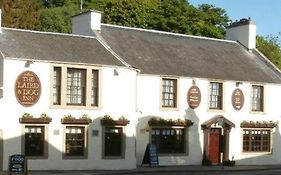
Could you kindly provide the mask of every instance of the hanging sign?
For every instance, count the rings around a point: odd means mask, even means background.
[[[237,88],[237,89],[234,90],[232,94],[232,105],[235,110],[239,110],[242,109],[242,108],[244,104],[244,95],[242,91],[243,90],[241,90]]]
[[[194,85],[190,87],[188,91],[187,97],[187,101],[190,107],[190,108],[194,109],[198,107],[200,105],[201,99],[201,93],[199,88],[195,85]]]
[[[19,75],[15,83],[15,94],[17,99],[20,104],[26,107],[28,107],[32,106],[39,100],[41,93],[41,84],[39,79],[37,75],[34,73],[30,71],[25,71]]]

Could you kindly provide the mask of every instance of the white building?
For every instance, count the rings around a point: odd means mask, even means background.
[[[277,101],[281,95],[281,75],[278,69],[263,56],[255,47],[255,26],[251,20],[242,20],[230,26],[227,30],[227,40],[216,39],[110,25],[101,23],[101,13],[94,11],[77,15],[73,19],[73,35],[13,29],[2,27],[0,35],[0,61],[1,69],[0,87],[1,91],[0,106],[2,113],[0,125],[0,169],[6,170],[8,166],[9,156],[13,154],[24,154],[28,159],[29,170],[58,169],[131,169],[141,165],[147,144],[155,144],[159,153],[159,165],[187,165],[218,164],[224,161],[235,160],[237,164],[281,164],[281,150],[278,143],[281,139],[279,125],[281,110]],[[45,114],[52,119],[44,120]],[[77,120],[86,116],[86,120]],[[109,116],[114,120],[106,120]]]

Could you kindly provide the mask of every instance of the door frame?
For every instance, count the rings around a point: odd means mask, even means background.
[[[220,143],[220,150],[219,148],[220,156],[220,163],[222,163],[229,160],[229,138],[230,132],[232,127],[235,127],[235,124],[234,124],[223,116],[219,115],[220,116],[216,116],[208,120],[201,125],[201,129],[203,130],[204,136],[204,147],[202,162],[203,165],[212,165],[213,163],[210,159],[209,153],[210,145],[210,137],[211,129],[217,128],[221,128]]]
[[[4,157],[3,152],[4,154],[3,149],[3,131],[4,130],[0,129],[0,171],[3,171],[3,155]]]

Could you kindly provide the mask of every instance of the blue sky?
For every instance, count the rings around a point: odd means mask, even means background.
[[[208,4],[212,4],[218,7],[225,9],[228,15],[230,20],[234,21],[242,18],[246,18],[251,17],[256,24],[257,28],[257,34],[265,37],[269,35],[277,36],[280,31],[281,33],[281,0],[188,0],[189,3],[197,7],[198,5],[203,3]]]

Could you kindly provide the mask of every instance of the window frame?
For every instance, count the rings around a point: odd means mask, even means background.
[[[21,150],[24,155],[29,159],[48,159],[48,153],[49,149],[48,140],[48,124],[22,124],[22,134],[23,132],[21,139]],[[25,150],[25,144],[26,140],[25,137],[26,131],[26,127],[35,127],[39,128],[39,127],[43,128],[44,133],[43,148],[43,155],[26,155]]]
[[[264,109],[265,97],[264,93],[265,89],[264,91],[264,86],[260,85],[253,84],[251,87],[251,112],[264,112]],[[261,96],[259,98],[254,96],[254,87],[258,87],[259,88],[259,92],[261,92],[257,95]],[[257,105],[258,105],[256,110],[255,108],[254,110],[254,104]]]
[[[49,103],[51,108],[80,109],[89,109],[100,110],[101,108],[101,92],[100,90],[102,85],[101,82],[101,67],[95,66],[74,65],[66,64],[51,64],[50,67],[51,74],[50,75],[50,83],[52,84],[50,87],[50,103]],[[68,70],[71,69],[80,69],[85,70],[85,93],[84,104],[82,105],[72,104],[68,104],[67,95],[67,80]],[[59,69],[60,67],[61,71],[61,75],[60,98],[61,103],[59,104],[54,104],[54,81],[55,73],[54,69],[56,68]],[[92,80],[92,73],[96,71],[97,77],[97,82],[96,80],[97,86],[95,87],[96,89],[96,104],[93,105],[92,100],[92,94],[93,90],[92,85],[93,85]]]
[[[272,153],[272,139],[273,139],[272,135],[273,133],[271,128],[243,128],[242,131],[242,152],[245,154],[261,154],[266,153],[268,154]],[[268,147],[268,150],[266,151],[262,150],[260,151],[252,150],[252,143],[254,142],[249,141],[249,145],[247,146],[249,146],[248,151],[245,151],[244,149],[244,145],[246,141],[244,139],[245,135],[244,137],[244,132],[246,132],[247,131],[251,133],[249,134],[253,134],[250,132],[261,132],[266,131],[270,132],[268,134],[269,139],[267,144],[270,144],[266,146]],[[258,146],[263,147],[263,138],[261,138],[260,143],[261,141],[261,145]],[[251,135],[248,136],[251,137]]]
[[[161,96],[160,104],[161,102],[161,109],[177,109],[178,107],[178,91],[179,93],[178,86],[179,88],[178,83],[178,79],[176,78],[165,77],[161,77],[161,90],[160,94],[161,92],[160,98]],[[168,86],[166,83],[167,87],[167,88],[171,88],[172,87],[174,92],[171,92],[170,90],[166,92],[164,87],[164,81],[168,81],[173,82],[173,86]],[[165,98],[165,94],[168,94],[169,97],[172,93],[173,94],[173,98],[171,98],[173,99],[169,98],[166,100],[171,101],[173,102],[173,105],[165,105],[164,102]]]
[[[224,108],[224,84],[225,83],[216,81],[213,81],[209,82],[209,88],[208,86],[209,90],[208,103],[209,104],[208,107],[209,110],[223,110]],[[215,87],[211,84],[217,84],[218,86],[217,91],[212,87]],[[215,103],[215,107],[210,106],[212,105],[210,104]],[[216,91],[216,92],[214,95],[213,92]],[[216,100],[214,100],[212,99],[216,98]],[[214,98],[212,98],[213,96]]]
[[[63,138],[62,158],[65,159],[87,159],[88,157],[88,125],[64,125]],[[84,142],[83,155],[67,155],[66,152],[66,135],[67,129],[68,127],[75,128],[84,128]]]
[[[123,126],[116,125],[108,126],[106,125],[102,127],[102,159],[125,159],[126,142],[125,127]],[[105,155],[105,146],[106,142],[105,137],[107,127],[108,128],[114,128],[121,129],[122,133],[121,134],[121,155],[115,155],[117,156],[109,155],[110,156]]]
[[[188,133],[189,135],[188,128],[184,127],[170,127],[158,126],[154,126],[152,127],[151,128],[149,132],[149,139],[150,137],[149,143],[151,144],[155,144],[155,143],[152,143],[153,138],[152,134],[152,130],[155,129],[159,129],[164,130],[162,129],[167,129],[171,130],[172,129],[183,130],[184,133],[183,138],[184,143],[182,144],[184,145],[183,148],[183,152],[179,152],[171,153],[173,152],[167,153],[162,153],[159,149],[157,145],[157,143],[156,146],[158,150],[158,155],[161,156],[173,155],[178,156],[184,156],[188,155],[189,146],[189,142],[188,137],[189,139]]]

